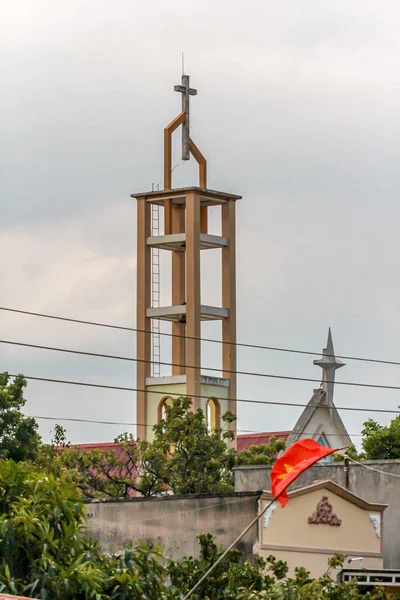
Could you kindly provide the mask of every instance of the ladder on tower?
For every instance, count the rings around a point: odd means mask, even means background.
[[[151,288],[152,298],[152,307],[157,309],[160,305],[160,252],[159,248],[154,247],[151,249],[152,259],[152,284]],[[160,319],[152,319],[152,377],[160,377]],[[151,204],[151,224],[152,236],[158,236],[160,232],[160,207],[156,204]]]

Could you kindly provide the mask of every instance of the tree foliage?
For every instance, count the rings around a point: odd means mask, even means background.
[[[380,424],[372,419],[367,420],[363,425],[362,434],[362,448],[359,453],[356,448],[352,443],[347,450],[348,457],[357,460],[375,460],[400,459],[400,415],[398,415],[386,426]],[[335,461],[343,460],[344,457],[341,453],[334,456]]]
[[[243,451],[238,455],[237,462],[238,465],[263,465],[261,464],[269,465],[273,464],[276,460],[280,452],[285,450],[286,446],[286,441],[282,438],[277,438],[272,436],[267,444],[253,445],[248,449]]]
[[[381,425],[372,419],[365,422],[362,430],[363,440],[362,444],[363,448],[363,453],[362,458],[371,460],[390,459],[400,459],[400,414],[390,421],[388,426]]]
[[[33,466],[0,459],[0,592],[52,600],[180,600],[224,552],[209,534],[199,536],[200,554],[197,558],[187,557],[182,560],[166,560],[161,550],[146,541],[117,553],[104,553],[96,542],[91,540],[86,530],[84,505],[77,496],[76,488],[65,481],[63,475],[58,478],[36,470]],[[214,570],[193,596],[193,600],[358,600],[362,598],[386,600],[386,594],[382,591],[362,597],[354,585],[340,585],[331,576],[331,569],[340,567],[345,557],[337,555],[330,559],[330,567],[322,577],[315,581],[304,568],[297,568],[293,577],[288,577],[288,565],[272,556],[256,559],[254,563],[244,561],[239,550],[231,550],[226,557]]]
[[[328,569],[319,579],[313,579],[308,571],[302,567],[294,568],[294,577],[288,577],[288,564],[271,555],[266,558],[259,557],[253,562],[242,560],[241,552],[232,549],[193,594],[192,600],[362,600],[388,600],[389,596],[381,589],[365,595],[359,592],[355,584],[339,584],[334,577],[333,570],[342,568],[345,558],[344,554],[336,554],[328,559]],[[171,584],[172,598],[180,598],[191,589],[217,560],[224,550],[217,547],[211,535],[200,535],[198,539],[200,544],[200,554],[198,558],[187,557],[180,561],[168,561],[167,570]]]
[[[236,463],[237,454],[235,450],[228,447],[228,442],[233,438],[233,434],[222,429],[209,430],[202,410],[191,411],[191,400],[187,398],[177,398],[166,410],[165,418],[153,427],[154,436],[152,441],[134,439],[132,435],[124,434],[115,439],[117,446],[111,450],[96,449],[92,450],[69,446],[66,440],[65,430],[57,425],[55,437],[51,445],[43,447],[36,462],[41,468],[48,469],[59,477],[62,473],[67,480],[76,484],[86,498],[108,498],[128,497],[136,492],[145,496],[154,496],[168,493],[179,494],[213,493],[233,491],[233,467]],[[228,412],[221,417],[224,425],[236,418]]]
[[[23,391],[27,384],[22,375],[18,375],[12,382],[8,373],[6,372],[0,374],[0,457],[12,459],[16,461],[21,461],[34,458],[40,445],[40,437],[38,433],[38,427],[34,418],[25,416],[21,410],[24,406],[26,402],[24,398]]]
[[[232,468],[235,464],[236,458],[236,451],[228,448],[227,440],[233,440],[234,434],[219,428],[209,432],[207,424],[202,410],[191,411],[191,400],[187,398],[180,398],[173,401],[172,406],[166,406],[166,417],[154,426],[154,440],[146,444],[150,454],[153,458],[154,471],[159,473],[160,480],[175,494],[186,494],[233,491],[233,479]],[[221,417],[224,425],[235,420],[235,416],[228,411]]]
[[[24,595],[36,598],[75,600],[92,598],[98,600],[109,598],[115,600],[147,598],[153,600],[166,598],[165,571],[158,548],[151,549],[148,543],[134,548],[128,548],[120,554],[104,554],[96,542],[85,536],[85,512],[83,503],[77,498],[76,488],[60,479],[35,471],[23,464],[0,460],[0,592]]]
[[[237,598],[239,593],[245,589],[251,589],[255,591],[269,590],[277,580],[285,576],[287,572],[287,565],[281,561],[277,561],[273,558],[267,561],[258,557],[253,564],[249,561],[242,561],[242,553],[234,548],[227,555],[216,567],[205,581],[193,595],[193,600],[208,599],[214,599]],[[198,559],[191,556],[185,558],[181,561],[168,561],[167,568],[171,583],[171,590],[178,598],[180,594],[185,594],[192,589],[202,576],[221,556],[223,549],[217,547],[213,538],[210,534],[197,536],[200,546],[200,553]],[[267,563],[272,573],[268,572]],[[274,571],[276,577],[272,576]]]
[[[357,460],[361,460],[362,456],[357,450],[356,446],[352,443],[347,446],[345,453],[339,452],[335,452],[332,456],[333,462],[342,462],[345,460],[346,456],[351,459]]]

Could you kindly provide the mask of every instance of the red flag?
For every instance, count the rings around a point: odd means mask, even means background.
[[[275,463],[271,471],[271,479],[272,493],[278,500],[283,508],[287,504],[288,500],[286,489],[300,474],[321,459],[338,450],[337,448],[327,448],[310,439],[305,438],[300,440],[292,445],[286,451]]]

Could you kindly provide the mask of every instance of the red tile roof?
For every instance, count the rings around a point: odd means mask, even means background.
[[[288,430],[288,431],[265,432],[246,434],[241,434],[237,435],[237,450],[239,453],[250,448],[251,446],[256,445],[268,444],[268,443],[272,437],[279,439],[284,439],[286,442],[292,431]],[[97,450],[113,451],[121,459],[125,458],[125,452],[121,445],[113,442],[104,442],[100,443],[74,444],[69,447],[78,448],[84,450]]]
[[[291,432],[292,431],[279,431],[277,432],[266,432],[247,434],[241,434],[237,435],[237,451],[241,452],[250,448],[249,446],[266,444],[270,441],[271,437],[287,440]]]
[[[97,442],[99,443],[70,444],[69,447],[76,448],[91,450],[94,449],[100,449],[104,450],[106,449],[110,449],[114,450],[115,448],[120,446],[121,445],[114,442]]]
[[[74,444],[69,445],[70,448],[74,448],[80,450],[93,450],[110,451],[114,453],[119,459],[125,460],[128,458],[125,450],[120,443],[110,442],[102,442],[100,443]]]
[[[125,477],[129,472],[129,469],[133,469],[132,470],[132,474],[136,473],[136,469],[132,468],[132,463],[125,450],[120,443],[110,442],[103,442],[99,443],[71,444],[68,447],[84,451],[97,450],[113,452],[116,457],[126,464],[119,473],[117,469],[110,469],[110,475]],[[135,490],[129,489],[129,496],[133,497],[138,494]]]

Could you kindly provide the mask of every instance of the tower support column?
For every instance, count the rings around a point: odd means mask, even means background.
[[[171,293],[173,306],[184,304],[186,300],[185,281],[185,252],[181,251],[172,252],[172,286]],[[172,364],[172,375],[180,375],[185,373],[186,353],[185,337],[186,333],[184,323],[172,322]],[[172,233],[185,233],[185,209],[176,205],[172,205]]]
[[[222,207],[222,236],[228,239],[228,245],[222,248],[222,305],[228,309],[228,317],[222,321],[222,339],[223,343],[222,358],[223,377],[230,379],[229,394],[229,401],[228,406],[230,411],[236,413],[236,396],[237,392],[236,377],[237,364],[236,357],[236,274],[235,221],[235,212],[236,204],[234,200],[228,200]]]
[[[201,344],[200,340],[201,334],[200,262],[200,197],[194,192],[189,192],[186,197],[186,323],[186,375],[187,395],[193,398],[193,410],[200,408],[201,382]]]
[[[147,419],[146,380],[151,374],[151,319],[147,317],[147,309],[151,304],[151,250],[147,243],[147,239],[151,233],[151,219],[150,206],[145,197],[137,197],[137,317],[136,356],[138,360],[137,365],[137,377],[136,386],[138,390],[137,395],[137,437],[144,439],[148,438],[146,429]]]

